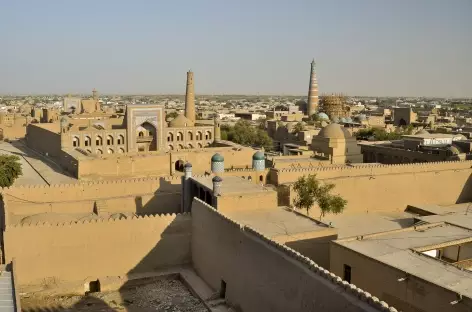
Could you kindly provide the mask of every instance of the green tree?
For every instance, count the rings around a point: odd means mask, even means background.
[[[295,124],[292,130],[293,131],[291,132],[295,134],[305,130],[305,125],[304,127],[303,123],[299,122]]]
[[[258,128],[256,135],[255,142],[254,140],[255,145],[259,147],[263,147],[266,150],[272,150],[273,148],[273,140],[271,139],[266,131],[259,129]]]
[[[14,155],[8,155],[2,154],[0,157],[0,187],[8,187],[14,184],[15,179],[22,175],[22,170],[20,160],[18,156]]]
[[[177,117],[178,115],[178,113],[176,112],[169,112],[171,113],[167,113],[166,116],[167,118],[171,118],[173,119]]]
[[[312,114],[309,119],[314,122],[318,122],[321,121],[321,120],[317,114],[315,113],[316,114]]]
[[[266,149],[272,149],[273,145],[272,139],[270,138],[265,130],[260,129],[253,127],[249,121],[244,120],[240,120],[232,127],[225,125],[221,127],[221,136],[223,140],[228,140],[239,144],[246,145],[262,147]]]
[[[307,215],[309,215],[309,211],[315,203],[317,203],[321,211],[320,219],[327,213],[339,214],[346,208],[347,201],[340,196],[331,194],[335,184],[327,183],[320,183],[316,178],[316,174],[309,174],[311,175],[299,177],[293,187],[294,191],[296,192],[297,196],[294,202],[294,206],[298,209],[306,209]]]
[[[265,130],[266,126],[266,119],[264,118],[259,118],[258,121],[259,125],[258,123],[258,128],[262,130]]]

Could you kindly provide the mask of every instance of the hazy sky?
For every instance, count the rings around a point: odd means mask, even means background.
[[[148,0],[86,0],[76,1],[54,0],[0,0],[0,93],[71,93],[88,92],[95,87],[102,93],[184,93],[187,69],[195,71],[196,94],[306,94],[309,82],[309,65],[312,58],[316,60],[320,93],[340,92],[351,95],[383,95],[472,97],[472,0],[222,0],[174,0],[170,1]]]

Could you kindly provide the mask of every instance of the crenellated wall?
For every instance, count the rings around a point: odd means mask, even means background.
[[[27,127],[26,140],[27,146],[43,154],[48,154],[49,156],[59,158],[61,155],[61,140],[60,133],[54,131],[53,127],[57,125],[51,124],[29,124]]]
[[[193,266],[199,275],[214,289],[220,289],[223,280],[226,284],[226,299],[231,303],[237,305],[245,312],[282,311],[300,312],[315,311],[397,311],[383,302],[321,267],[308,258],[286,246],[278,243],[250,228],[237,223],[226,217],[198,199],[194,199],[192,210],[192,242],[191,246]]]
[[[152,177],[143,178],[87,182],[85,183],[48,185],[33,185],[4,188],[2,193],[5,215],[5,224],[15,224],[24,217],[42,213],[71,214],[88,214],[93,213],[97,200],[106,206],[107,213],[125,212],[141,214],[166,213],[175,213],[180,212],[180,202],[181,186],[179,177]]]
[[[314,174],[321,180],[335,184],[334,193],[338,193],[348,201],[348,206],[344,213],[358,212],[391,211],[403,211],[408,204],[434,204],[445,205],[472,200],[472,161],[454,161],[447,162],[389,165],[367,165],[302,169],[297,170],[291,169],[271,170],[270,175],[271,181],[279,185],[279,203],[287,204],[292,202],[296,195],[291,189],[287,192],[283,185],[289,185],[296,181],[299,176]]]
[[[138,153],[116,154],[110,154],[87,156],[80,156],[78,163],[77,178],[83,178],[101,176],[107,177],[157,175],[169,175],[177,173],[179,165],[183,165],[186,162],[190,162],[195,173],[199,173],[210,172],[211,158],[215,153],[220,153],[225,159],[225,167],[229,169],[232,168],[252,168],[252,157],[254,150],[250,148],[216,147],[214,148],[197,149],[189,151],[183,151],[163,153],[159,152]]]
[[[189,214],[168,214],[151,216],[124,218],[115,220],[98,220],[52,224],[47,223],[7,226],[4,232],[4,243],[5,259],[8,263],[15,257],[19,286],[34,285],[46,287],[57,287],[68,282],[93,280],[107,276],[121,276],[132,273],[148,272],[165,267],[187,264],[191,262],[190,248],[191,236],[191,218]]]

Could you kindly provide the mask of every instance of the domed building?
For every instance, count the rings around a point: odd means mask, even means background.
[[[329,116],[325,113],[321,112],[317,114],[317,116],[320,121],[323,120],[328,120],[329,122]]]
[[[211,126],[199,126],[195,125],[195,122],[188,118],[183,114],[179,114],[178,116],[169,122],[166,130],[167,134],[167,147],[169,151],[178,150],[200,148],[206,147],[212,144],[215,138],[214,137],[215,129]]]
[[[262,151],[258,151],[253,155],[252,160],[252,166],[254,170],[260,171],[264,171],[265,169],[265,156],[263,152]]]
[[[191,127],[195,126],[194,125],[194,123],[182,114],[179,114],[178,116],[169,122],[169,127],[172,128]]]
[[[417,135],[427,135],[431,134],[427,131],[428,130],[422,129],[418,131],[414,134]]]
[[[363,158],[359,147],[356,140],[345,127],[341,126],[340,124],[332,123],[321,130],[317,136],[313,137],[311,147],[316,156],[329,159],[332,164],[355,163],[362,163]]]

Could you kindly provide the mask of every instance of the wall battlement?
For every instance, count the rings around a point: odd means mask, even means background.
[[[111,217],[107,219],[101,218],[102,219],[97,219],[62,222],[52,222],[45,221],[26,223],[20,223],[8,225],[5,226],[5,231],[9,231],[13,228],[36,227],[54,227],[52,226],[60,227],[81,226],[81,225],[97,223],[116,223],[123,222],[121,223],[138,222],[144,222],[148,221],[153,222],[159,220],[165,221],[170,223],[174,221],[177,217],[181,218],[190,217],[190,213],[166,213],[162,214],[132,216],[130,217],[122,216],[115,218]]]
[[[182,177],[182,176],[178,175],[180,176],[168,176],[164,177],[164,180],[170,182],[174,182],[176,181],[180,182]],[[208,177],[208,175],[202,174],[197,174],[199,175],[192,174],[192,178],[203,178]]]
[[[377,176],[396,174],[423,173],[429,172],[452,171],[458,171],[472,168],[472,161],[445,161],[441,162],[418,163],[406,164],[361,164],[354,166],[347,165],[343,166],[318,167],[306,168],[295,168],[271,169],[271,180],[278,185],[282,184],[295,182],[301,175],[310,174],[317,174],[318,178],[323,179],[346,177]]]
[[[316,264],[314,261],[285,245],[279,243],[264,235],[252,228],[238,223],[225,216],[207,204],[200,200],[195,198],[194,200],[198,201],[209,211],[231,225],[240,228],[241,231],[248,235],[261,240],[282,253],[288,257],[293,259],[305,266],[308,269],[346,292],[371,306],[373,308],[379,311],[394,312],[398,310],[390,306],[385,302],[380,300],[376,297],[352,284],[345,281],[340,277]]]
[[[87,186],[102,185],[122,184],[129,183],[134,183],[152,181],[157,181],[163,179],[168,181],[168,177],[161,177],[157,176],[155,177],[132,178],[124,179],[105,180],[97,181],[92,181],[73,183],[56,184],[46,185],[36,185],[34,184],[30,185],[10,186],[12,187],[1,188],[1,192],[7,192],[11,190],[15,190],[42,189],[65,188],[75,188]]]
[[[451,167],[472,168],[472,160],[468,160],[466,161],[446,161],[438,162],[418,163],[396,164],[361,164],[354,166],[344,165],[346,166],[335,166],[302,168],[293,168],[273,169],[282,172],[305,172],[328,171],[350,171],[370,169],[376,169],[383,168],[388,169],[423,170],[432,171],[448,167],[444,169],[450,169]]]

